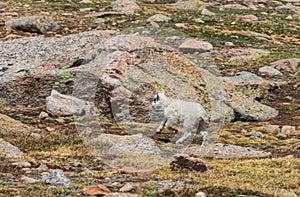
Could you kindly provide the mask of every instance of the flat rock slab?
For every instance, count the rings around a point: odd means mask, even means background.
[[[0,153],[5,155],[6,157],[11,158],[16,158],[16,157],[18,158],[22,156],[23,154],[23,152],[16,147],[0,138]]]
[[[186,153],[201,157],[209,158],[226,159],[250,159],[267,158],[271,156],[271,153],[255,150],[253,148],[249,147],[243,147],[234,145],[216,144],[214,145],[210,145],[202,147],[196,146],[198,147],[192,147],[187,149]]]
[[[6,22],[5,25],[12,27],[18,30],[24,31],[25,32],[38,33],[43,34],[49,32],[57,31],[60,27],[53,19],[46,16],[25,16],[27,17],[23,17],[16,19],[11,20]]]

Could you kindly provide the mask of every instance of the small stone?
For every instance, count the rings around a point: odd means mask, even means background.
[[[161,22],[168,22],[171,18],[166,16],[162,14],[156,14],[154,15],[149,18],[148,17],[147,23],[148,21]]]
[[[223,9],[249,9],[249,8],[240,4],[236,4],[238,3],[234,4],[228,4],[221,6],[220,7],[221,11]]]
[[[111,4],[113,10],[119,12],[126,14],[127,14],[131,15],[142,11],[141,7],[135,2],[137,1],[131,0],[117,0]]]
[[[106,186],[102,184],[98,184],[98,186],[97,184],[98,188],[105,192],[109,193],[112,191],[106,187]]]
[[[213,47],[209,42],[205,41],[203,41],[195,39],[187,39],[178,47],[179,51],[180,51],[184,53],[192,53],[190,54],[197,52],[205,52],[213,49]]]
[[[259,138],[262,138],[260,139],[264,138],[264,136],[261,132],[255,132],[251,134],[251,136]]]
[[[49,169],[47,165],[45,164],[39,164],[41,165],[37,168],[36,169],[37,171],[42,172],[47,172]]]
[[[283,74],[278,70],[271,66],[265,66],[258,69],[259,73],[271,76],[282,76]]]
[[[83,0],[78,3],[82,4],[93,4],[93,1],[89,0]]]
[[[40,138],[42,136],[40,134],[36,133],[31,133],[30,136],[34,138]]]
[[[193,171],[202,172],[209,172],[209,170],[204,161],[198,158],[190,157],[189,155],[185,154],[177,154],[173,156],[173,159],[171,163],[170,162],[171,169],[173,169],[174,170],[183,168],[188,169]]]
[[[56,118],[55,121],[58,121],[56,122],[63,124],[61,123],[65,123],[65,121],[61,116],[60,118]]]
[[[280,133],[280,126],[276,125],[268,125],[265,127],[265,131],[269,133]]]
[[[72,165],[75,167],[81,167],[82,165],[82,163],[80,162],[74,162]]]
[[[32,166],[31,163],[30,163],[26,161],[21,161],[17,162],[14,162],[10,165],[17,166],[19,168],[30,168]]]
[[[100,189],[97,187],[85,187],[84,189],[83,187],[82,193],[85,195],[101,196],[107,195],[106,194],[106,192],[104,192]]]
[[[32,178],[22,175],[20,179],[21,182],[28,183],[35,183],[40,181],[38,180],[37,180],[33,178]]]
[[[201,14],[203,15],[210,16],[214,16],[217,14],[213,12],[212,12],[205,8],[203,10],[202,8]]]
[[[52,132],[56,129],[50,127],[46,127],[46,129],[48,132]]]
[[[231,47],[235,45],[231,42],[225,42],[225,44],[224,42],[225,46],[230,46]]]
[[[80,8],[79,11],[82,12],[90,12],[94,9],[92,8]]]
[[[296,134],[296,127],[294,126],[290,126],[284,125],[286,126],[282,126],[281,131],[281,133],[287,135],[287,136],[291,135]]]
[[[279,189],[281,190],[276,191],[274,195],[276,197],[297,197],[298,195],[293,192],[290,192],[284,189]]]
[[[252,14],[248,14],[250,15],[245,15],[237,17],[239,18],[246,22],[254,22],[259,20],[258,17]]]
[[[199,192],[195,194],[195,197],[206,197],[206,194],[203,192]]]
[[[109,193],[104,196],[106,197],[141,197],[143,196],[136,194],[126,193],[112,192],[114,193]]]
[[[39,114],[39,118],[42,119],[44,119],[49,117],[48,113],[47,113],[43,111]]]
[[[101,18],[99,18],[95,20],[94,23],[99,24],[104,24],[105,23],[105,19]]]
[[[20,169],[25,173],[28,174],[32,172],[31,169],[32,168],[24,168]]]
[[[131,183],[126,183],[126,184],[118,190],[121,192],[129,192],[134,190],[134,188]]]

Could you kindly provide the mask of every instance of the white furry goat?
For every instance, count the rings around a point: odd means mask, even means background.
[[[157,130],[157,133],[161,133],[161,132],[165,126],[170,130],[177,132],[176,130],[171,127],[176,124],[181,123],[183,126],[184,133],[182,137],[177,140],[176,143],[181,143],[192,135],[192,130],[197,128],[197,133],[201,132],[203,139],[202,146],[206,142],[207,138],[207,134],[206,127],[209,122],[209,118],[204,108],[200,104],[192,102],[188,102],[181,100],[171,98],[166,96],[163,91],[163,93],[159,93],[155,94],[152,104],[153,107],[162,106],[164,110],[164,114],[165,118],[161,123]]]

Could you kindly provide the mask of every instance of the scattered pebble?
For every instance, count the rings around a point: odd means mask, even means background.
[[[129,192],[134,190],[135,189],[131,183],[126,183],[126,184],[118,190],[121,192]]]
[[[195,194],[195,197],[206,197],[206,194],[203,192],[199,192]]]
[[[264,136],[261,132],[255,132],[251,134],[251,136],[259,138],[262,138],[260,139],[264,138]]]

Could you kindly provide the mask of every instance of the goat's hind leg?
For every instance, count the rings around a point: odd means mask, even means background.
[[[192,136],[192,132],[193,128],[188,123],[184,123],[183,127],[184,133],[176,142],[177,144],[180,143],[181,143],[187,139]]]

